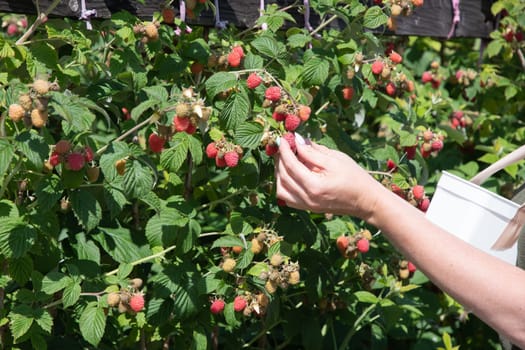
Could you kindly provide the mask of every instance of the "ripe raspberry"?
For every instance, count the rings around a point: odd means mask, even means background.
[[[440,79],[434,79],[433,77],[433,81],[432,79],[431,84],[434,89],[438,89],[440,85],[441,81]]]
[[[423,186],[421,185],[415,185],[412,189],[412,193],[414,197],[414,199],[418,200],[422,200],[424,196],[425,191]]]
[[[430,201],[428,197],[424,197],[418,205],[418,207],[421,211],[426,212],[427,212],[428,208],[430,204]]]
[[[89,167],[88,169],[87,167],[86,173],[88,180],[90,183],[94,183],[98,180],[100,173],[100,168],[98,167]]]
[[[120,302],[120,293],[116,292],[112,292],[107,295],[107,302],[110,307],[116,307]]]
[[[359,252],[361,253],[365,253],[369,251],[369,243],[368,239],[364,238],[361,239],[357,241],[356,246]]]
[[[195,133],[197,129],[196,125],[194,125],[190,120],[190,123],[185,131],[186,133],[191,135]]]
[[[67,168],[73,171],[77,171],[81,170],[84,166],[85,165],[85,161],[84,157],[81,153],[77,152],[73,152],[68,155],[67,154],[66,163]]]
[[[33,88],[38,94],[42,95],[46,94],[49,90],[49,82],[45,80],[41,79],[38,79],[33,82]]]
[[[155,133],[153,133],[149,135],[148,141],[150,150],[155,153],[159,153],[163,150],[165,142],[165,138],[162,137]]]
[[[234,305],[234,311],[239,312],[243,311],[246,306],[247,306],[247,302],[245,298],[243,296],[237,295],[239,296],[236,296],[233,303]]]
[[[129,305],[131,309],[135,312],[139,312],[144,308],[145,302],[144,297],[142,294],[138,293],[139,294],[133,294],[130,299],[129,301]]]
[[[295,135],[293,132],[289,132],[285,134],[284,133],[283,137],[288,143],[289,144],[292,151],[295,152],[296,152],[297,148],[295,139]]]
[[[277,202],[276,200],[278,206],[282,207],[286,207],[287,205],[286,201],[279,198],[277,198]]]
[[[49,162],[51,166],[55,167],[56,166],[60,163],[61,159],[59,154],[56,152],[52,152],[52,153],[49,158]]]
[[[395,163],[392,159],[388,159],[386,165],[388,170],[391,171],[392,169],[392,171],[396,169],[396,167],[397,167]]]
[[[421,79],[423,83],[428,83],[433,81],[433,77],[431,72],[427,71],[426,71],[422,74],[422,78]]]
[[[227,166],[226,162],[223,155],[222,156],[218,154],[215,158],[215,160],[216,166],[222,168]]]
[[[280,100],[281,96],[281,91],[280,87],[276,86],[272,86],[272,87],[267,88],[265,92],[265,98],[271,101],[275,102]]]
[[[382,70],[383,70],[384,66],[383,62],[381,60],[377,60],[372,64],[371,69],[373,73],[373,74],[377,75],[381,74]]]
[[[235,268],[236,267],[236,263],[235,259],[231,258],[225,258],[222,265],[223,272],[224,271],[228,273],[232,272]]]
[[[276,111],[275,110],[272,114],[272,118],[277,121],[280,122],[285,120],[287,115],[286,113],[280,113]]]
[[[415,265],[411,262],[409,261],[407,265],[407,268],[410,273],[414,273],[417,269]]]
[[[397,185],[395,184],[391,184],[391,188],[392,192],[399,196],[400,197],[404,199],[405,199],[405,194],[403,190]]]
[[[396,92],[396,87],[394,83],[393,82],[389,82],[386,86],[385,91],[386,89],[386,93],[390,96],[394,96]]]
[[[84,149],[84,153],[85,161],[87,162],[91,162],[93,160],[94,156],[93,150],[88,146],[87,145]]]
[[[9,36],[13,36],[17,34],[18,30],[18,28],[16,24],[14,23],[10,23],[7,28],[7,35]]]
[[[175,128],[176,131],[179,132],[186,131],[191,123],[190,119],[188,117],[184,117],[176,116],[173,119],[173,124]]]
[[[56,144],[54,148],[55,152],[59,154],[63,154],[67,153],[71,150],[72,146],[72,144],[67,140],[59,140]]]
[[[247,82],[247,84],[248,88],[253,89],[257,88],[262,82],[262,78],[256,73],[254,72],[249,75],[246,82]]]
[[[336,239],[336,245],[339,251],[342,255],[346,255],[346,251],[349,245],[349,238],[343,234]]]
[[[347,100],[351,100],[352,99],[354,94],[354,90],[353,87],[347,86],[342,89],[342,93],[343,99]]]
[[[217,299],[213,301],[210,307],[210,309],[211,313],[215,314],[219,314],[220,313],[224,310],[225,304],[224,300],[220,299]]]
[[[195,75],[198,74],[202,72],[204,68],[204,66],[202,63],[195,61],[195,63],[194,61],[190,67],[190,71]]]
[[[279,149],[277,145],[275,144],[267,144],[265,147],[265,151],[266,155],[271,156],[272,156],[277,153]]]
[[[429,131],[428,129],[423,132],[423,140],[429,142],[427,141],[431,141],[434,137],[434,133],[430,130]]]
[[[13,122],[17,122],[21,120],[24,116],[25,115],[25,111],[24,109],[21,105],[17,104],[12,104],[9,106],[8,113],[8,114],[10,118]]]
[[[234,46],[233,48],[232,46],[232,51],[235,52],[237,52],[241,58],[241,59],[244,58],[245,55],[242,46]]]
[[[148,41],[154,41],[158,40],[159,36],[158,30],[156,25],[155,24],[150,22],[144,25],[144,33]]]
[[[162,14],[163,22],[167,23],[168,24],[172,24],[174,23],[175,15],[175,11],[171,8],[163,8],[161,14]]]
[[[311,114],[311,109],[309,106],[301,105],[299,108],[297,113],[302,122],[306,122],[309,118]]]
[[[408,160],[411,160],[415,158],[416,151],[417,147],[416,145],[412,146],[406,146],[404,149],[405,153],[406,151],[406,156]]]
[[[216,158],[217,156],[218,150],[215,142],[210,142],[207,146],[205,151],[208,158]]]
[[[288,114],[285,119],[284,123],[285,127],[285,129],[289,131],[293,131],[297,129],[301,122],[301,119],[297,116],[293,114]]]
[[[402,62],[402,56],[398,53],[392,50],[389,56],[390,59],[393,63],[398,64]]]
[[[239,159],[239,155],[237,152],[233,151],[229,151],[224,154],[224,160],[226,164],[226,166],[231,168],[237,166]]]
[[[227,59],[228,63],[230,66],[235,68],[240,66],[241,61],[241,57],[238,52],[234,51],[232,51],[228,54]]]
[[[444,145],[442,140],[438,139],[432,142],[432,151],[440,151],[443,147]]]
[[[412,4],[416,7],[419,7],[423,5],[424,1],[425,0],[412,0]]]
[[[37,128],[41,128],[46,124],[48,119],[48,115],[47,111],[41,111],[36,108],[32,110],[31,115],[31,121],[33,126]]]

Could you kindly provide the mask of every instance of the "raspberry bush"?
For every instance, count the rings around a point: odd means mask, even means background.
[[[397,16],[409,15],[422,1],[381,2],[366,6],[357,1],[311,1],[311,11],[322,18],[318,28],[300,28],[290,14],[305,10],[296,4],[285,10],[269,4],[251,29],[190,27],[170,12],[170,5],[145,22],[123,11],[87,30],[84,22],[51,18],[16,44],[35,18],[6,14],[0,43],[0,263],[0,342],[4,348],[79,348],[124,349],[199,348],[430,348],[454,341],[464,348],[497,347],[497,336],[429,282],[373,228],[352,217],[312,214],[291,209],[275,197],[273,157],[280,137],[299,143],[296,133],[351,155],[383,184],[425,212],[441,170],[449,170],[467,178],[525,141],[522,106],[525,79],[523,3],[501,0],[492,5],[492,13],[503,15],[479,61],[480,39],[441,40],[380,35],[384,27],[394,25]],[[512,166],[485,184],[491,189],[507,195],[523,180],[523,164]],[[188,15],[195,16],[211,2],[188,1]],[[334,18],[347,25],[341,30],[332,28]]]

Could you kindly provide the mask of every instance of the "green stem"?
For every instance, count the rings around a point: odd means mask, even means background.
[[[334,15],[319,25],[316,29],[311,32],[310,33],[311,36],[313,36],[323,29],[332,22],[339,17],[337,16],[339,15]],[[346,5],[341,9],[347,9],[351,6],[349,4],[347,5]]]
[[[177,247],[174,245],[170,246],[162,251],[158,253],[142,258],[132,262],[131,263],[130,265],[135,266],[154,259],[161,257],[170,251],[174,250]],[[117,268],[105,274],[106,278],[108,276],[114,275],[118,273],[119,269]]]
[[[198,211],[205,209],[208,207],[225,202],[231,198],[235,197],[245,192],[250,191],[246,188],[243,188],[222,198],[206,203],[201,205],[197,210]]]
[[[104,291],[100,291],[102,292],[86,292],[80,293],[80,296],[94,296],[98,298],[106,292]],[[55,300],[55,301],[43,306],[43,309],[48,309],[58,305],[62,304],[63,300],[63,298],[59,298],[61,299]]]
[[[47,17],[56,7],[61,1],[62,0],[54,0],[46,10],[43,14],[40,12],[40,8],[37,6],[38,15],[35,21],[21,37],[16,41],[16,45],[23,45],[28,38],[33,34],[40,24],[42,24]]]
[[[22,159],[20,158],[14,169],[7,175],[3,182],[2,186],[0,189],[0,199],[3,198],[4,195],[8,185],[11,180],[15,174],[17,174],[22,164]]]
[[[362,323],[365,318],[368,317],[371,312],[375,309],[376,305],[377,304],[371,304],[370,306],[366,308],[356,320],[339,347],[340,350],[344,350],[348,348],[348,344],[355,333],[362,327]]]

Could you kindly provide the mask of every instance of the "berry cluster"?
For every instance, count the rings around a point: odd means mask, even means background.
[[[353,259],[357,257],[359,253],[363,254],[368,252],[370,247],[370,243],[369,243],[372,238],[370,231],[366,229],[360,231],[354,235],[343,235],[339,236],[336,240],[336,244],[337,248],[344,258]]]
[[[421,79],[422,83],[427,84],[425,83],[430,83],[431,85],[434,89],[438,89],[441,83],[442,78],[439,72],[440,63],[436,61],[432,61],[430,68],[432,68],[428,71],[423,72]]]
[[[265,282],[265,290],[270,294],[274,294],[277,290],[277,288],[286,289],[291,285],[297,285],[300,281],[299,263],[285,262],[285,258],[279,253],[275,253],[270,258],[269,264],[267,266],[267,270],[262,272],[258,277]]]
[[[469,68],[465,70],[461,69],[457,70],[455,74],[455,82],[465,87],[470,86],[473,81],[478,77],[478,73],[474,70]]]
[[[242,147],[226,140],[227,139],[222,138],[222,139],[215,141],[210,142],[207,146],[205,151],[208,158],[215,159],[216,166],[221,168],[226,167],[231,168],[237,166],[240,159],[242,157],[243,151]]]
[[[5,28],[6,34],[9,36],[14,36],[22,33],[27,29],[28,25],[27,17],[25,16],[12,15],[7,18],[5,18],[2,22],[2,28]]]
[[[64,164],[65,168],[72,171],[81,171],[89,163],[93,161],[94,155],[92,149],[88,146],[80,146],[74,147],[69,140],[59,140],[55,145],[48,159],[45,164],[45,168],[51,170],[60,164]],[[87,169],[95,168],[95,170],[90,170],[88,176],[90,182],[94,182],[98,179],[99,169],[94,167],[90,167]]]
[[[270,301],[267,295],[261,292],[257,292],[255,295],[249,292],[246,292],[243,294],[236,295],[233,301],[233,307],[235,312],[242,312],[244,316],[248,317],[254,312],[259,316],[264,315]],[[210,309],[211,314],[221,314],[224,310],[226,304],[223,298],[215,298],[211,300]]]
[[[454,111],[450,114],[449,119],[451,127],[455,129],[460,129],[468,127],[472,125],[473,121],[471,117],[467,115],[465,115],[463,111],[457,110],[459,111]]]
[[[414,274],[417,269],[415,265],[411,262],[406,260],[400,260],[398,263],[398,275],[400,279],[405,280],[409,278]]]
[[[268,248],[277,242],[282,240],[282,237],[277,234],[274,230],[267,228],[258,228],[255,230],[256,234],[251,240],[250,250],[255,254],[266,252]]]
[[[208,68],[213,69],[226,69],[229,67],[233,68],[237,68],[241,66],[242,60],[244,59],[245,55],[244,49],[240,45],[236,45],[231,48],[229,52],[225,53],[212,53],[208,58]]]
[[[414,85],[413,81],[409,80],[404,73],[396,71],[396,65],[402,62],[402,56],[397,52],[392,50],[387,58],[377,58],[371,65],[371,70],[377,81],[376,87],[380,88],[389,95],[393,97],[398,96],[405,91],[410,92],[414,92]]]
[[[385,178],[382,183],[394,193],[422,211],[425,212],[427,211],[430,204],[430,199],[426,196],[424,186],[420,185],[413,185],[403,189],[398,185]]]
[[[173,118],[172,129],[172,133],[181,132],[185,132],[189,134],[193,134],[201,123],[206,123],[211,115],[211,107],[206,107],[203,100],[197,98],[192,88],[183,89],[181,101],[175,106],[175,115]]]
[[[128,288],[123,288],[117,292],[110,292],[107,296],[107,300],[108,306],[113,307],[117,307],[120,313],[129,313],[134,314],[143,310],[145,305],[144,294],[140,290],[143,283],[142,279],[138,278],[135,278],[130,280]]]
[[[19,95],[18,99],[18,103],[11,104],[8,109],[8,115],[11,120],[16,123],[22,120],[27,127],[32,126],[36,128],[41,128],[45,126],[48,120],[48,107],[49,97],[47,95],[49,91],[56,91],[60,89],[56,82],[51,83],[43,79],[35,79],[29,92]]]
[[[133,27],[133,32],[136,34],[141,35],[141,42],[145,44],[151,42],[156,42],[159,38],[159,34],[158,29],[160,26],[160,22],[154,21],[156,22],[145,22],[137,24]]]
[[[394,31],[396,30],[396,18],[399,16],[410,16],[413,12],[414,8],[422,6],[424,1],[422,0],[387,0],[386,2],[382,0],[374,0],[375,5],[381,5],[385,3],[390,10],[390,17],[388,18],[387,25],[388,29]]]
[[[418,136],[418,140],[420,141],[420,151],[423,158],[427,158],[431,155],[436,156],[438,152],[442,150],[444,145],[443,141],[444,139],[444,135],[439,133],[435,133],[428,128],[427,130],[420,132]]]

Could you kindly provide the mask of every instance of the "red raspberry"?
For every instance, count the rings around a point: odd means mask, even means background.
[[[412,193],[414,197],[414,199],[418,200],[422,200],[424,196],[425,191],[423,186],[421,185],[415,185],[412,189]]]
[[[421,211],[426,212],[427,212],[428,208],[430,204],[430,201],[428,197],[424,197],[418,205],[418,207]]]
[[[440,79],[433,79],[431,82],[431,84],[434,89],[438,89],[440,85],[441,82]]]
[[[432,142],[432,151],[440,151],[442,149],[444,145],[442,140],[439,139]]]
[[[390,170],[395,170],[396,168],[397,167],[395,163],[392,159],[388,159],[386,164],[387,168],[390,172]]]
[[[239,154],[237,152],[233,151],[229,151],[224,154],[224,160],[226,164],[226,166],[230,167],[234,167],[238,165],[239,158]]]
[[[85,160],[84,155],[78,152],[73,152],[68,155],[66,161],[67,159],[67,168],[73,171],[78,171],[82,169],[83,168],[85,164]]]
[[[280,87],[276,86],[272,86],[272,87],[267,88],[265,92],[265,98],[271,101],[275,102],[280,100],[281,96],[281,91]]]
[[[297,112],[300,119],[304,122],[308,120],[311,114],[311,109],[309,106],[305,106],[303,105],[299,107],[298,112]]]
[[[235,68],[240,66],[241,61],[241,57],[238,52],[234,51],[232,51],[228,54],[227,59],[228,63],[230,66]]]
[[[292,151],[295,152],[296,152],[297,148],[295,140],[295,135],[293,132],[289,132],[285,134],[284,133],[283,137],[288,143],[289,144]]]
[[[265,152],[268,156],[272,156],[277,153],[279,149],[277,145],[273,144],[267,144],[265,147]]]
[[[151,133],[148,140],[149,142],[149,147],[151,151],[155,153],[159,153],[163,150],[165,142],[165,139],[157,134],[155,133]]]
[[[218,314],[222,312],[223,311],[225,306],[225,302],[221,299],[217,299],[213,301],[210,307],[210,311],[214,314]]]
[[[288,114],[285,119],[284,123],[285,127],[285,129],[289,131],[293,131],[297,129],[301,122],[301,119],[297,116],[293,114]]]
[[[404,199],[405,199],[405,194],[403,190],[397,185],[395,184],[391,184],[391,188],[392,192],[399,196],[400,197]]]
[[[339,251],[342,255],[346,255],[346,251],[349,245],[349,238],[343,234],[336,239],[336,245]]]
[[[57,166],[60,162],[60,154],[59,156],[58,152],[53,152],[49,158],[49,162],[53,167]]]
[[[402,56],[398,53],[392,50],[389,56],[390,59],[393,63],[398,64],[402,62]]]
[[[212,142],[208,144],[206,148],[206,154],[208,158],[216,158],[218,151],[217,147],[215,142]]]
[[[136,312],[138,312],[142,310],[144,308],[145,302],[143,295],[139,293],[140,294],[136,294],[132,295],[129,301],[129,305],[132,310]]]
[[[246,299],[242,296],[238,295],[240,296],[236,296],[233,303],[234,305],[234,311],[238,312],[243,311],[247,304],[247,303]]]
[[[287,115],[288,114],[283,113],[279,113],[274,111],[272,115],[272,118],[277,121],[280,122],[285,120]]]
[[[245,55],[242,46],[234,46],[233,48],[232,46],[232,51],[235,52],[237,52],[241,58],[241,59],[244,58]]]
[[[187,133],[191,135],[195,133],[197,128],[194,124],[190,122],[186,130],[184,131]]]
[[[14,23],[12,23],[8,25],[7,30],[7,35],[10,36],[14,36],[18,31],[17,25]]]
[[[519,42],[523,41],[524,36],[523,32],[519,31],[514,34],[514,38]]]
[[[93,160],[94,156],[93,150],[88,146],[87,145],[84,149],[84,153],[85,161],[87,162],[91,162]]]
[[[187,117],[183,117],[175,116],[173,119],[173,123],[175,127],[175,130],[180,132],[181,131],[186,131],[191,123],[189,118]]]
[[[378,75],[383,71],[384,65],[382,61],[381,60],[377,60],[372,64],[371,69],[373,73],[373,74]]]
[[[512,42],[514,35],[513,31],[511,30],[510,30],[503,35],[505,40],[508,42]]]
[[[389,82],[386,86],[385,91],[386,89],[386,93],[390,96],[394,96],[396,92],[396,87],[394,83],[393,82]]]
[[[428,83],[433,81],[433,77],[431,72],[427,71],[425,71],[422,75],[422,82],[424,83]]]
[[[452,113],[452,117],[459,120],[462,118],[463,118],[464,115],[462,111],[455,111]]]
[[[344,100],[350,100],[352,99],[354,94],[354,90],[353,87],[347,86],[342,89],[342,95]]]
[[[218,155],[215,158],[215,160],[216,166],[222,168],[227,166],[226,162],[224,158]]]
[[[246,83],[247,81],[247,84],[248,88],[253,89],[257,88],[262,82],[262,78],[256,73],[251,73],[248,77]]]
[[[365,238],[361,238],[363,239],[358,240],[356,244],[356,246],[359,252],[361,253],[365,253],[369,251],[369,240]]]
[[[411,262],[409,260],[407,267],[409,271],[409,273],[414,273],[417,269],[415,265]]]
[[[287,206],[287,205],[286,201],[283,200],[279,198],[277,198],[277,204],[278,206],[283,207]]]
[[[416,145],[412,146],[408,146],[404,148],[405,153],[406,151],[406,156],[408,160],[411,160],[415,158],[416,150]]]

